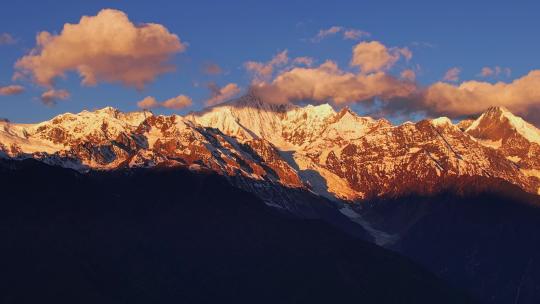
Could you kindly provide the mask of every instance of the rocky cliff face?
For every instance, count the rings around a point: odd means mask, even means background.
[[[337,113],[328,104],[302,107],[288,105],[279,107],[264,104],[256,96],[246,96],[236,102],[220,105],[201,113],[190,115],[190,120],[203,125],[213,126],[217,120],[234,122],[235,127],[229,124],[221,129],[226,133],[246,140],[254,136],[269,140],[284,153],[286,158],[312,188],[320,194],[350,200],[362,200],[375,197],[400,196],[413,193],[430,195],[449,188],[460,191],[471,190],[481,191],[488,184],[467,185],[463,180],[479,177],[508,181],[529,192],[537,192],[539,184],[531,175],[535,168],[540,168],[536,154],[528,151],[535,148],[534,137],[519,137],[526,151],[528,166],[516,164],[507,152],[496,149],[470,130],[479,123],[469,120],[456,125],[446,117],[395,126],[383,119],[377,120],[367,117],[361,117],[346,107]],[[247,133],[243,130],[256,130]]]
[[[529,178],[531,184],[535,186],[540,195],[540,130],[525,121],[521,118],[514,115],[505,108],[498,107],[494,107],[489,109],[484,113],[467,128],[466,132],[474,138],[481,144],[496,150],[519,168],[521,172]]]

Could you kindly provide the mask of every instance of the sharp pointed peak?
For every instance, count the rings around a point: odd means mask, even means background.
[[[347,113],[354,116],[358,116],[358,114],[351,109],[351,108],[347,105],[340,109],[340,111],[338,113],[339,116],[343,116],[347,114]]]
[[[504,114],[508,113],[512,114],[512,112],[507,108],[503,106],[491,106],[483,113],[491,113]]]
[[[494,136],[499,137],[512,132],[516,132],[528,140],[540,144],[540,130],[519,116],[515,115],[506,108],[501,106],[497,106],[495,107],[490,107],[465,130],[471,134],[483,134],[487,132]]]

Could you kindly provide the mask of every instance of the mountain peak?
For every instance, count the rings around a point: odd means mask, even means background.
[[[516,117],[512,112],[505,107],[503,106],[492,106],[487,109],[487,110],[483,112],[482,116],[484,116],[484,118],[496,119],[501,120],[506,117],[510,120],[514,120]]]
[[[120,112],[119,110],[113,107],[109,106],[108,106],[106,107],[105,107],[101,109],[96,110],[96,112],[107,113],[115,113]]]
[[[267,101],[263,99],[259,96],[252,92],[248,92],[248,93],[242,96],[235,99],[230,100],[226,102],[211,106],[197,113],[193,114],[198,115],[208,112],[214,111],[214,109],[231,108],[238,108],[236,109],[248,108],[269,112],[284,113],[296,107],[292,103],[278,104]]]
[[[511,113],[506,107],[502,106],[491,106],[483,113],[501,113],[499,114],[508,113],[512,114]]]
[[[439,117],[431,120],[431,123],[435,126],[452,126],[453,124],[451,120],[447,117],[446,117],[442,116],[444,117]]]
[[[94,115],[103,115],[115,117],[119,114],[122,113],[121,111],[113,107],[109,106],[99,109],[96,109],[92,111],[87,110],[83,110],[83,111],[74,115],[89,115],[87,114]]]
[[[446,117],[422,121],[417,129],[408,125],[394,126],[386,120],[360,116],[347,106],[336,112],[330,104],[300,106],[292,104],[279,105],[266,102],[252,93],[234,100],[185,116],[154,116],[146,112],[125,113],[111,107],[76,114],[66,113],[43,123],[32,125],[15,125],[0,129],[0,151],[9,156],[17,157],[34,153],[31,157],[74,157],[89,168],[112,169],[127,166],[188,165],[204,166],[221,174],[234,175],[240,172],[250,178],[283,182],[300,186],[298,175],[320,192],[352,200],[401,192],[424,182],[435,183],[440,176],[475,175],[501,177],[525,189],[532,189],[533,185],[518,168],[525,168],[534,173],[540,165],[534,162],[537,156],[536,150],[517,155],[513,152],[517,142],[526,148],[530,146],[520,134],[527,134],[528,138],[540,137],[540,132],[502,107],[491,108],[475,121],[476,129],[468,135],[456,131],[457,127]],[[514,149],[506,154],[499,154],[476,143],[502,146],[506,145]],[[517,167],[512,161],[518,158],[528,161]],[[414,173],[406,178],[396,172],[409,172],[413,167]],[[420,191],[436,191],[432,189],[416,189]],[[271,170],[264,169],[271,164]],[[438,132],[433,132],[433,125]]]
[[[306,109],[309,109],[314,112],[319,113],[335,113],[335,112],[332,106],[327,103],[323,103],[325,104],[316,105],[312,105],[310,104],[306,106]]]
[[[344,107],[339,111],[339,115],[342,116],[348,113],[349,114],[356,116],[358,115],[353,111],[351,109],[349,106],[346,106]]]
[[[501,106],[494,106],[489,108],[466,129],[468,133],[481,138],[489,138],[492,140],[498,140],[509,136],[514,133],[517,133],[530,142],[540,144],[540,130],[520,117],[515,115],[506,108]]]

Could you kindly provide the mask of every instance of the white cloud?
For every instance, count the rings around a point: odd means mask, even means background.
[[[99,82],[119,82],[127,86],[131,86],[141,89],[146,84],[152,81],[159,75],[174,70],[174,66],[168,62],[172,55],[186,50],[186,44],[181,42],[177,35],[171,33],[162,25],[153,23],[135,24],[131,22],[126,14],[120,11],[111,9],[103,9],[95,16],[83,16],[78,24],[65,24],[60,34],[56,35],[45,31],[38,34],[36,38],[36,47],[27,55],[18,60],[15,65],[17,71],[14,78],[30,75],[37,84],[47,87],[52,87],[55,78],[65,76],[65,72],[76,71],[81,76],[83,85],[95,85]]]

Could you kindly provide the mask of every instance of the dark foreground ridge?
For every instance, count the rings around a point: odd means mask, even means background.
[[[224,178],[210,174],[200,174],[178,169],[136,170],[83,174],[29,160],[20,162],[5,161],[0,166],[0,184],[2,188],[0,211],[0,232],[2,257],[0,264],[1,303],[309,303],[470,303],[468,297],[447,285],[435,276],[400,255],[350,236],[321,221],[292,218],[265,205],[255,196],[230,186]]]
[[[371,208],[366,208],[363,215],[376,228],[391,234],[398,234],[399,238],[389,247],[421,264],[454,286],[468,291],[475,297],[486,303],[512,303],[529,304],[540,303],[540,233],[540,197],[526,193],[512,185],[502,183],[490,193],[470,193],[466,195],[458,195],[454,192],[431,197],[403,197],[398,200],[393,200],[373,202]]]

